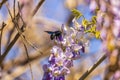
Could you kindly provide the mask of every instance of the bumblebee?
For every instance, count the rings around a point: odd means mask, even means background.
[[[50,39],[52,40],[56,38],[59,38],[61,36],[62,32],[60,31],[53,31],[55,32],[51,31],[44,31],[47,32],[49,35],[50,33]]]

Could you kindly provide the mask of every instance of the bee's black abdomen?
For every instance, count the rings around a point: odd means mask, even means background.
[[[62,35],[61,34],[61,31],[55,31],[55,35],[58,36]]]

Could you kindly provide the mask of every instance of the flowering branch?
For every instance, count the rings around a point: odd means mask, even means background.
[[[79,59],[80,58],[80,54],[85,52],[85,47],[89,45],[88,44],[89,40],[84,36],[87,35],[89,36],[89,32],[91,35],[91,33],[95,35],[94,36],[98,39],[100,38],[100,33],[96,28],[96,18],[94,15],[91,20],[92,21],[89,21],[84,17],[82,13],[75,9],[73,9],[72,12],[74,14],[75,18],[73,20],[73,25],[75,26],[71,27],[67,27],[63,25],[62,26],[60,32],[59,30],[57,31],[44,31],[46,32],[50,35],[50,39],[55,41],[54,42],[56,43],[51,50],[51,52],[48,62],[48,64],[45,64],[43,65],[44,75],[42,80],[65,80],[65,75],[66,75],[71,72],[70,71],[69,68],[72,67],[73,67],[73,60]],[[77,21],[78,17],[79,18],[82,17],[83,17],[82,24],[79,24]],[[94,65],[92,69],[90,69],[90,73],[98,64],[100,64],[102,60],[100,58],[100,61],[98,63]],[[102,59],[104,60],[104,56]]]

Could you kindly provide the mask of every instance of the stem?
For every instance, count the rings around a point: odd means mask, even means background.
[[[79,80],[84,80],[95,68],[107,58],[106,54],[105,54],[92,66],[81,76]]]
[[[3,21],[2,25],[2,29],[1,27],[0,31],[1,29],[0,33],[1,31],[0,36],[0,58],[2,54],[1,50],[2,46],[1,48],[2,44],[2,38],[3,30],[6,25]]]
[[[30,69],[32,80],[34,80],[32,69],[32,66],[31,65],[29,56],[27,46],[26,47],[25,42],[24,44],[23,42],[26,53],[26,55],[28,59],[28,63],[30,67]]]
[[[1,47],[2,35],[2,31],[1,29],[0,38],[0,57],[2,55],[1,52]]]
[[[15,1],[17,0],[14,0],[13,9],[14,17],[15,19]]]
[[[19,39],[20,35],[21,34],[17,33],[14,39],[13,41],[12,39],[12,41],[8,46],[4,53],[0,58],[0,66],[1,66],[3,61],[7,55],[8,53],[11,49],[18,39]]]

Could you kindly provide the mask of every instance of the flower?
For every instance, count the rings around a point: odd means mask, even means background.
[[[52,74],[48,72],[44,72],[44,74],[42,80],[53,80],[53,78]]]

